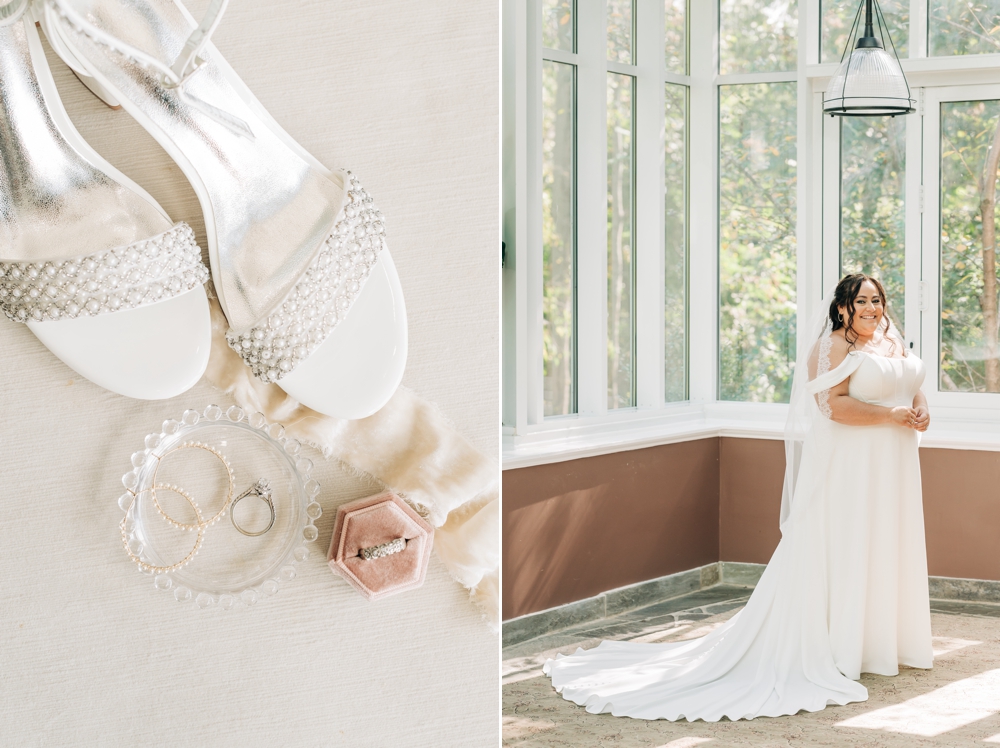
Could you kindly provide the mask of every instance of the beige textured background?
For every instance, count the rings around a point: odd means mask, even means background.
[[[493,746],[499,740],[499,642],[435,557],[423,589],[369,604],[326,568],[324,558],[337,505],[378,489],[315,455],[324,513],[312,554],[292,583],[251,609],[200,611],[176,602],[135,570],[119,547],[117,500],[132,451],[167,417],[229,400],[203,382],[176,400],[145,403],[107,393],[77,376],[44,348],[25,327],[0,321],[0,745]],[[482,450],[498,455],[498,12],[494,2],[439,3],[241,0],[232,4],[215,38],[218,47],[276,119],[327,166],[349,166],[359,175],[387,216],[389,243],[406,295],[410,324],[410,357],[404,384],[430,399]],[[177,167],[124,112],[112,112],[82,88],[60,62],[53,67],[71,117],[95,148],[158,199],[174,219],[191,222],[204,246],[203,224],[196,200]],[[204,1],[188,4],[196,15]]]

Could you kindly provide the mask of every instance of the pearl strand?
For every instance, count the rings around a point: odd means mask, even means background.
[[[124,549],[132,561],[136,563],[140,570],[156,573],[163,573],[177,570],[191,562],[198,553],[202,545],[207,525],[203,522],[199,508],[193,498],[184,489],[178,489],[174,491],[187,499],[194,510],[199,521],[197,538],[194,546],[187,556],[177,563],[167,566],[154,565],[143,561],[141,557],[135,553],[129,545],[126,525],[128,512],[119,524]],[[135,505],[134,500],[129,507],[130,512]]]
[[[174,527],[180,529],[193,530],[205,525],[206,527],[212,525],[224,516],[233,498],[235,487],[235,481],[233,471],[226,457],[218,450],[202,442],[185,442],[160,456],[153,455],[158,461],[151,480],[152,484],[151,493],[154,505],[159,514]],[[227,472],[229,487],[226,499],[218,513],[209,520],[203,521],[198,513],[198,523],[190,524],[179,522],[167,514],[158,501],[156,493],[157,489],[170,491],[183,495],[176,485],[160,484],[156,482],[156,477],[163,460],[169,455],[184,449],[201,449],[214,455],[222,462]],[[192,501],[193,505],[197,508],[197,504]]]

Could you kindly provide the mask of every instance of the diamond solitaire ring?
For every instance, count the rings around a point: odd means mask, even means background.
[[[231,520],[235,528],[245,536],[252,537],[263,535],[271,529],[275,520],[275,511],[268,479],[259,479],[256,483],[237,497],[233,502],[230,511]],[[249,531],[240,526],[236,518],[236,508],[240,501],[251,496],[263,501],[268,505],[270,512],[270,520],[266,527],[258,531]]]

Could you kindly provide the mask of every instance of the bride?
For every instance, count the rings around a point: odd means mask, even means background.
[[[859,274],[843,277],[803,345],[797,362],[786,435],[786,472],[781,511],[782,538],[745,608],[716,630],[697,640],[666,643],[602,642],[598,647],[546,662],[543,669],[561,695],[593,712],[647,719],[719,721],[794,714],[868,699],[866,687],[857,682],[862,672],[896,676],[899,665],[930,669],[932,650],[917,434],[930,425],[926,400],[920,389],[925,373],[921,360],[909,354],[886,312],[885,293],[879,280]]]

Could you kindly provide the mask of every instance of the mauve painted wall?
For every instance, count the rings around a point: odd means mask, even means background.
[[[778,523],[784,457],[782,441],[725,438],[701,440],[503,472],[503,619],[507,619],[589,597],[610,589],[718,561],[767,563],[780,537]],[[929,574],[937,576],[1000,580],[1000,452],[921,449],[921,461]]]
[[[936,576],[1000,580],[1000,453],[996,452],[937,449],[920,449],[926,537],[929,574]]]
[[[780,532],[778,528],[784,468],[784,442],[775,440],[728,438],[720,438],[720,525],[719,560],[767,564],[780,539]]]
[[[920,452],[928,568],[929,575],[962,578],[1000,580],[1000,452],[924,448]],[[720,450],[720,560],[759,563],[767,563],[780,538],[778,522],[784,461],[783,443],[779,441],[723,438]]]
[[[596,595],[600,592],[710,563],[718,559],[719,527],[719,439],[713,438],[506,471],[503,475],[503,619],[507,619]]]

